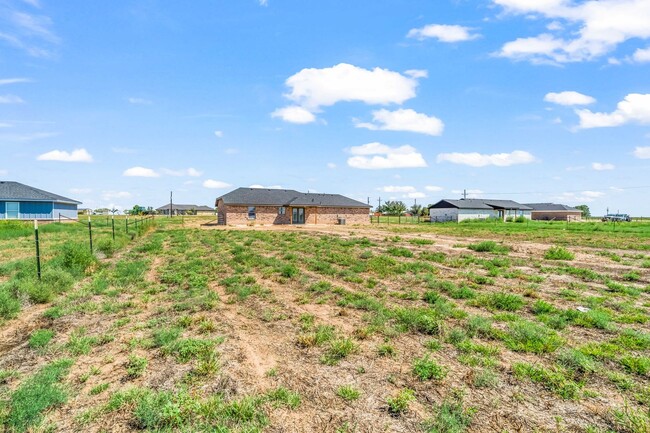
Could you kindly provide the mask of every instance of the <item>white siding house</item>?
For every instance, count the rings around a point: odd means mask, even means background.
[[[515,218],[521,216],[531,220],[531,208],[510,200],[465,199],[455,200],[446,200],[440,201],[429,208],[430,222],[460,222],[465,220],[498,218],[504,220],[509,217]]]

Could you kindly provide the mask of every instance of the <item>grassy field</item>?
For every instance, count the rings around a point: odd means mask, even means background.
[[[30,280],[31,233],[0,236],[2,250],[15,248],[16,254],[2,257],[0,291],[19,304],[15,314],[0,313],[0,432],[51,431],[378,432],[615,432],[648,433],[650,429],[650,259],[645,236],[624,231],[547,229],[538,231],[515,224],[491,226],[478,224],[262,229],[200,229],[201,219],[161,219],[139,231],[134,240],[124,234],[108,254],[89,256],[82,226],[43,229],[50,245],[45,266],[67,284],[53,287]]]

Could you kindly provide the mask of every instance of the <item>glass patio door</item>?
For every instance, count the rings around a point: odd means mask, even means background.
[[[304,224],[305,222],[305,209],[303,208],[292,208],[292,223],[295,224]]]
[[[18,219],[19,217],[19,202],[6,202],[6,218],[9,219]]]

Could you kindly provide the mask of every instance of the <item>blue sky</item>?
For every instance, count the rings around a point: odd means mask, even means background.
[[[618,211],[650,216],[650,126],[650,3],[646,0],[564,0],[406,1],[400,0],[307,2],[303,0],[258,0],[170,2],[152,0],[109,2],[30,0],[0,0],[0,178],[18,181],[83,201],[85,207],[162,206],[173,189],[176,203],[213,204],[216,197],[238,186],[255,185],[344,194],[373,204],[390,199],[429,204],[444,198],[458,198],[464,188],[477,197],[508,198],[523,202],[556,202],[589,205],[595,214]]]

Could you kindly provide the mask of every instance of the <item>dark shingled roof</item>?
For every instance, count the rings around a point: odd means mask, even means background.
[[[526,205],[530,207],[535,211],[555,211],[576,212],[581,212],[581,210],[562,204],[548,203],[527,203]]]
[[[75,204],[81,204],[81,202],[29,186],[17,182],[9,181],[0,181],[0,200],[5,201],[39,201]]]
[[[306,206],[329,207],[357,207],[370,208],[371,206],[365,203],[337,194],[303,193],[293,190],[254,188],[239,188],[215,199],[218,201],[222,198],[225,204],[259,206],[267,205],[272,206]]]
[[[200,206],[189,204],[179,204],[173,203],[171,207],[175,210],[188,211],[186,210],[207,211],[214,211],[214,209],[210,207],[202,205]],[[157,211],[168,210],[171,205],[167,204],[156,209]]]
[[[532,210],[529,206],[521,204],[511,200],[474,199],[461,199],[457,200],[449,199],[444,199],[433,205],[429,208],[449,208],[451,207],[461,209],[486,209],[490,210],[495,209],[505,209],[528,210]]]

